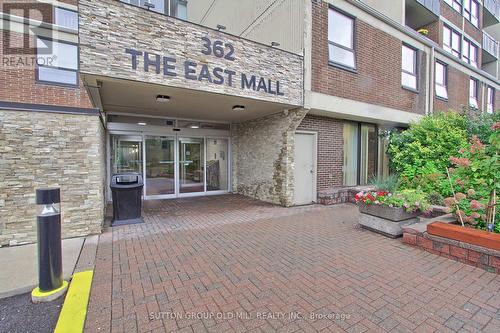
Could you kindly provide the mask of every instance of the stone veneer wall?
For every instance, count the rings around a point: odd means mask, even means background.
[[[303,109],[294,109],[257,119],[233,125],[232,130],[233,191],[245,195],[261,200],[285,206],[293,206],[293,195],[294,175],[293,171],[294,157],[294,132],[308,111]]]
[[[63,238],[75,237],[100,232],[104,214],[105,148],[104,142],[105,132],[98,116],[18,111],[0,111],[0,245],[36,242],[36,216],[38,209],[35,203],[35,189],[42,187],[61,187],[62,230]]]

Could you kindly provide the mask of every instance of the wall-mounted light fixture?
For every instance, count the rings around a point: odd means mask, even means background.
[[[218,24],[217,25],[217,29],[218,31],[225,30],[226,30],[226,26],[225,26]]]
[[[232,108],[233,111],[243,111],[245,110],[245,106],[241,105],[234,105]]]
[[[170,101],[170,97],[166,95],[157,95],[156,97],[156,101],[159,102],[163,103],[168,102]]]
[[[272,42],[271,43],[271,47],[276,47],[280,46],[280,43],[274,41]]]

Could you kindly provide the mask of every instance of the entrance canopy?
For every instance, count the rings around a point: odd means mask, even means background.
[[[218,121],[231,123],[244,121],[262,117],[271,114],[276,113],[288,108],[294,108],[295,106],[286,104],[222,94],[182,88],[172,87],[129,80],[104,77],[86,74],[82,74],[82,78],[94,104],[107,113],[113,113],[175,118]]]

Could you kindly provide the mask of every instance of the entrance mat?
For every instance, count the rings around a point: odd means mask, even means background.
[[[141,218],[122,220],[116,220],[112,221],[111,226],[112,227],[120,226],[124,225],[135,224],[144,223],[144,221],[142,217]]]

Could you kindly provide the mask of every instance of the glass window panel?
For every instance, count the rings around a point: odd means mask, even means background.
[[[376,174],[377,153],[378,139],[375,126],[373,125],[362,124],[361,128],[360,163],[360,185],[366,185]]]
[[[207,160],[207,191],[228,190],[228,139],[218,139],[206,138]]]
[[[187,20],[187,2],[184,0],[170,0],[170,8],[171,12],[170,15],[184,20]]]
[[[415,73],[416,50],[415,52],[415,50],[404,45],[402,47],[402,69],[406,71],[411,73]]]
[[[444,26],[443,29],[443,44],[451,47],[451,31],[448,27]]]
[[[344,123],[343,130],[343,153],[344,157],[343,166],[343,185],[348,186],[353,186],[357,185],[358,154],[358,123]]]
[[[334,10],[330,9],[329,12],[328,33],[328,37],[329,41],[336,43],[348,48],[353,48],[353,19],[346,16]]]
[[[463,55],[468,61],[469,57],[470,47],[470,43],[466,40],[464,40],[463,47]]]
[[[445,66],[439,63],[436,63],[435,70],[436,71],[435,76],[436,83],[441,85],[445,85]]]
[[[470,60],[471,64],[477,67],[477,46],[471,44],[470,49]]]
[[[42,54],[45,58],[52,57],[52,62],[47,64],[53,67],[57,67],[76,70],[78,69],[78,49],[76,45],[55,41],[37,38],[37,50],[38,54]]]
[[[38,69],[38,80],[66,84],[77,85],[77,72],[68,70],[54,68],[48,67],[43,67],[39,66]]]
[[[55,24],[69,29],[78,30],[78,13],[73,11],[68,10],[63,8],[56,7],[55,10]]]
[[[458,34],[454,32],[452,32],[452,48],[455,52],[456,54],[458,51],[458,55],[460,55],[460,46],[461,36]]]
[[[125,172],[137,172],[142,174],[143,161],[142,160],[142,136],[122,135],[111,135],[111,171],[112,175]]]
[[[345,66],[353,68],[355,67],[355,63],[354,54],[352,51],[346,50],[337,46],[330,44],[329,47],[329,53],[330,61],[341,64]]]
[[[446,87],[438,85],[436,85],[436,95],[443,98],[447,99],[448,98],[447,91]]]
[[[416,76],[403,72],[402,73],[402,85],[413,89],[417,89],[417,80]]]

